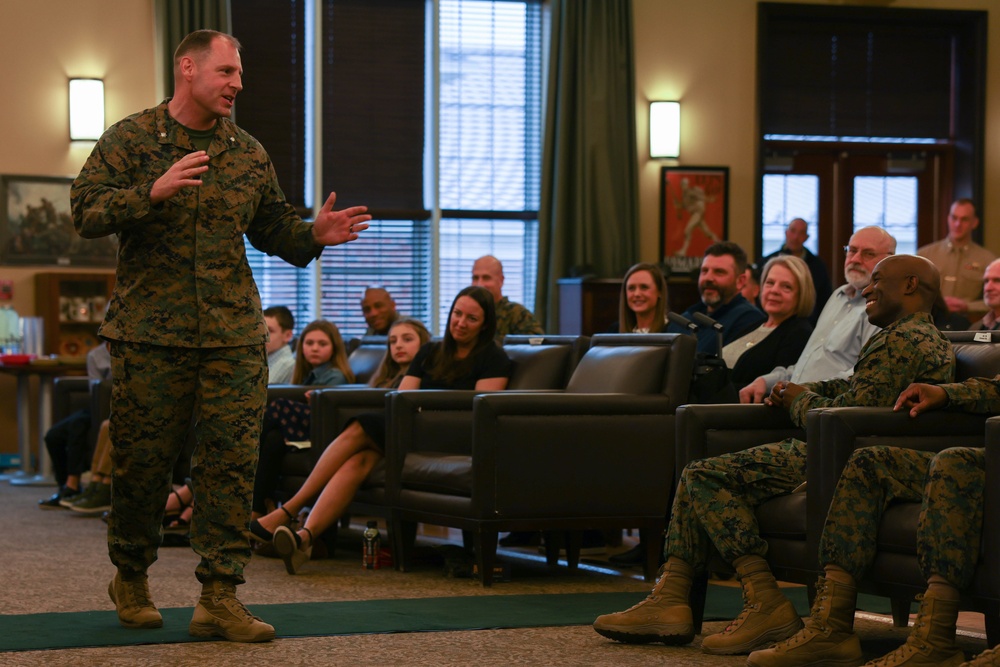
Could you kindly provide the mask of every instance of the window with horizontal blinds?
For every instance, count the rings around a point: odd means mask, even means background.
[[[457,290],[469,283],[473,259],[493,253],[504,263],[507,296],[532,308],[537,267],[537,212],[539,199],[542,104],[542,8],[539,0],[315,0],[321,10],[322,78],[314,83],[322,103],[322,155],[324,190],[338,192],[337,208],[366,204],[376,218],[358,242],[322,253],[318,290],[310,291],[315,283],[301,283],[304,295],[311,307],[303,309],[336,322],[347,338],[365,330],[359,302],[365,285],[376,284],[389,289],[402,313],[420,318],[439,333],[439,302],[446,310]],[[266,305],[272,305],[264,285],[276,287],[282,277],[275,264],[253,263]],[[427,35],[428,8],[439,7],[439,38]],[[440,91],[429,88],[436,82],[424,72],[429,62],[440,62]],[[427,154],[434,146],[424,126],[439,127],[440,155]],[[232,3],[234,16],[259,3],[241,3]],[[428,187],[434,173],[440,174],[440,189]],[[267,94],[270,104],[280,106],[286,101]],[[441,261],[434,265],[434,238]],[[441,210],[441,218],[431,218],[433,209]],[[436,274],[440,289],[432,290]],[[258,277],[258,269],[273,280]],[[314,14],[306,9],[307,24]]]
[[[259,141],[267,151],[274,165],[280,185],[287,199],[303,213],[307,213],[313,203],[306,200],[307,184],[306,163],[306,39],[305,0],[240,0],[232,6],[232,34],[242,43],[243,90],[237,98],[234,115],[236,122]]]
[[[362,315],[360,304],[365,288],[369,286],[384,287],[392,296],[400,313],[428,323],[431,308],[430,297],[431,256],[430,223],[427,219],[417,220],[373,220],[370,227],[362,234],[360,239],[343,248],[324,252],[321,258],[322,273],[319,311],[321,317],[336,323],[345,337],[349,338],[363,334],[367,326]]]
[[[760,76],[762,134],[842,136],[847,137],[916,137],[946,139],[953,137],[953,99],[957,55],[962,43],[961,32],[949,18],[950,12],[915,10],[814,7],[776,7],[774,2],[762,5]]]
[[[443,329],[454,294],[470,283],[472,263],[481,255],[492,254],[503,262],[505,279],[503,291],[507,297],[533,310],[537,267],[537,213],[540,194],[542,20],[540,3],[499,0],[440,0],[439,202],[442,213],[439,229],[439,321]]]
[[[260,295],[263,308],[282,305],[288,307],[292,312],[295,319],[295,336],[313,319],[313,298],[315,279],[315,272],[312,267],[298,268],[275,256],[269,256],[255,249],[245,239],[248,261]]]

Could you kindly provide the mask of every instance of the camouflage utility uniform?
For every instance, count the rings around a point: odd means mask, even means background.
[[[820,541],[821,564],[837,564],[859,580],[874,559],[878,529],[884,509],[893,501],[922,502],[917,535],[918,560],[925,579],[936,573],[958,588],[966,588],[971,582],[979,555],[983,512],[983,495],[985,484],[985,452],[983,448],[955,447],[936,453],[889,446],[861,448],[852,454],[838,483]],[[949,399],[949,409],[983,413],[1000,413],[1000,378],[990,380],[976,378],[960,383],[943,385]]]
[[[544,334],[544,329],[529,310],[522,305],[511,301],[506,297],[502,297],[500,301],[496,303],[497,333],[497,339],[501,340],[505,335],[523,335]]]
[[[758,533],[754,509],[768,499],[791,492],[805,480],[806,449],[804,441],[791,439],[689,463],[682,472],[674,502],[664,552],[665,557],[674,556],[703,571],[712,546],[729,562],[746,555],[766,555],[767,544]],[[912,382],[948,383],[954,379],[955,357],[950,344],[933,325],[928,313],[917,313],[903,318],[874,334],[863,347],[851,378],[804,383],[805,390],[791,405],[790,414],[796,424],[804,426],[807,411],[815,408],[849,406],[891,406],[902,390]]]
[[[116,234],[120,242],[115,290],[99,335],[111,341],[114,382],[110,431],[113,444],[113,508],[109,518],[109,553],[122,575],[144,573],[156,556],[172,468],[193,426],[196,443],[190,466],[196,504],[191,529],[191,545],[202,558],[195,572],[200,581],[219,580],[240,584],[250,551],[246,532],[268,376],[264,343],[267,337],[259,296],[245,255],[244,234],[256,248],[302,267],[321,254],[323,248],[313,242],[312,225],[301,220],[283,197],[268,155],[256,140],[227,119],[220,117],[210,138],[189,132],[168,114],[166,102],[122,120],[104,133],[71,188],[72,210],[77,231],[87,239]],[[197,150],[194,140],[206,145],[210,159],[200,187],[185,188],[166,201],[153,206],[149,197],[154,182],[184,155]]]

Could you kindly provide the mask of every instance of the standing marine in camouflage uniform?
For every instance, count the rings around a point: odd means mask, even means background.
[[[600,616],[593,625],[600,634],[624,642],[659,642],[684,645],[695,637],[689,595],[694,573],[704,571],[713,547],[735,569],[743,587],[744,607],[741,613],[723,632],[703,638],[702,650],[715,654],[746,653],[794,634],[803,625],[791,602],[781,593],[764,557],[768,544],[760,537],[753,509],[768,499],[791,492],[805,480],[806,448],[802,440],[788,440],[689,463],[682,472],[674,501],[664,552],[667,561],[650,597],[627,611]],[[766,402],[789,410],[794,422],[802,427],[809,409],[845,406],[889,406],[911,381],[948,382],[954,379],[955,357],[950,344],[933,325],[929,313],[939,290],[939,274],[930,262],[912,255],[890,256],[875,265],[871,283],[864,291],[869,322],[882,328],[863,347],[851,378],[808,383],[778,383]]]
[[[190,542],[201,558],[195,574],[204,587],[188,631],[195,636],[219,635],[234,641],[264,641],[274,638],[274,628],[251,615],[234,595],[250,555],[247,528],[268,373],[265,348],[267,336],[260,300],[245,254],[244,234],[255,247],[302,267],[321,254],[323,247],[353,241],[367,226],[363,206],[334,212],[332,193],[312,225],[301,220],[284,198],[269,158],[259,143],[229,120],[234,99],[242,88],[239,44],[231,35],[199,30],[185,38],[174,53],[175,95],[156,107],[131,116],[112,126],[97,144],[71,188],[72,210],[77,231],[87,239],[116,234],[120,242],[114,295],[99,334],[110,341],[114,381],[110,430],[113,443],[112,508],[109,518],[109,554],[118,571],[108,588],[122,626],[133,628],[161,627],[163,619],[150,598],[146,574],[161,541],[160,527],[173,466],[192,427],[197,441],[190,465],[195,505]]]
[[[501,344],[506,335],[521,335],[544,334],[544,329],[527,308],[520,304],[510,301],[502,295],[504,276],[501,262],[497,258],[487,255],[476,260],[473,266],[472,275],[472,284],[484,287],[493,295],[495,303],[497,322],[497,330],[496,341]]]
[[[928,586],[920,601],[918,616],[904,645],[875,662],[885,667],[943,667],[963,665],[964,654],[955,644],[960,591],[971,584],[980,551],[985,479],[985,449],[953,446],[938,453],[888,446],[861,448],[852,453],[835,490],[820,542],[820,562],[825,566],[811,616],[800,633],[768,650],[752,653],[748,663],[758,667],[787,667],[827,661],[845,665],[862,665],[862,649],[853,628],[857,581],[862,578],[875,557],[878,532],[884,508],[894,501],[922,502],[917,531],[917,556]],[[896,409],[909,409],[912,417],[928,409],[947,405],[949,409],[992,414],[1000,412],[1000,377],[992,380],[973,378],[964,382],[939,385],[916,384],[906,389],[896,402]]]

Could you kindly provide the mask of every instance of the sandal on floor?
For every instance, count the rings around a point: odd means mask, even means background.
[[[170,522],[165,524],[163,528],[163,534],[188,534],[190,529],[191,517],[189,513],[186,517],[185,513],[192,508],[189,506],[182,511],[177,517]]]
[[[163,521],[163,525],[165,528],[179,521],[184,512],[188,509],[193,501],[193,496],[191,502],[186,502],[182,497],[177,489],[173,489],[168,496],[168,502],[169,500],[169,495],[176,496],[179,508],[175,510],[165,510]]]
[[[252,519],[249,525],[250,538],[261,543],[271,543],[274,538],[275,533],[270,531],[263,527],[257,519]],[[283,506],[278,507],[286,514],[290,522],[294,522],[296,517]]]

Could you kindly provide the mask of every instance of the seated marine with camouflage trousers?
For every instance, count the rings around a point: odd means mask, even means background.
[[[672,509],[664,553],[666,561],[656,586],[644,601],[625,611],[601,616],[594,622],[595,631],[618,642],[688,644],[695,636],[689,596],[695,572],[704,571],[713,547],[736,571],[743,589],[744,606],[739,616],[720,633],[703,638],[702,650],[714,654],[747,653],[794,635],[803,625],[791,602],[781,593],[765,559],[768,544],[759,536],[754,509],[768,499],[791,492],[806,479],[806,444],[792,439],[691,462],[682,471]],[[928,260],[908,255],[886,257],[875,266],[870,284],[864,289],[868,321],[883,328],[865,343],[851,378],[807,383],[777,383],[766,403],[788,409],[795,424],[804,425],[807,411],[815,408],[849,406],[891,406],[909,382],[951,383],[955,370],[955,355],[948,340],[934,327],[929,312],[939,292],[939,272]]]
[[[837,485],[820,541],[820,562],[824,567],[810,618],[801,632],[774,647],[752,653],[747,663],[756,667],[780,667],[818,664],[859,665],[863,663],[861,645],[852,628],[857,595],[856,584],[874,560],[882,510],[894,501],[922,502],[917,531],[917,559],[929,586],[919,598],[919,613],[905,644],[873,663],[885,667],[945,667],[963,665],[965,655],[955,644],[960,591],[972,582],[979,554],[983,520],[983,494],[986,481],[984,448],[952,447],[937,453],[900,447],[878,446],[858,449],[851,456]],[[928,409],[947,405],[949,409],[980,413],[1000,413],[1000,379],[973,378],[961,383],[938,385],[915,384],[905,390],[896,402],[896,410],[909,409],[912,417]]]

